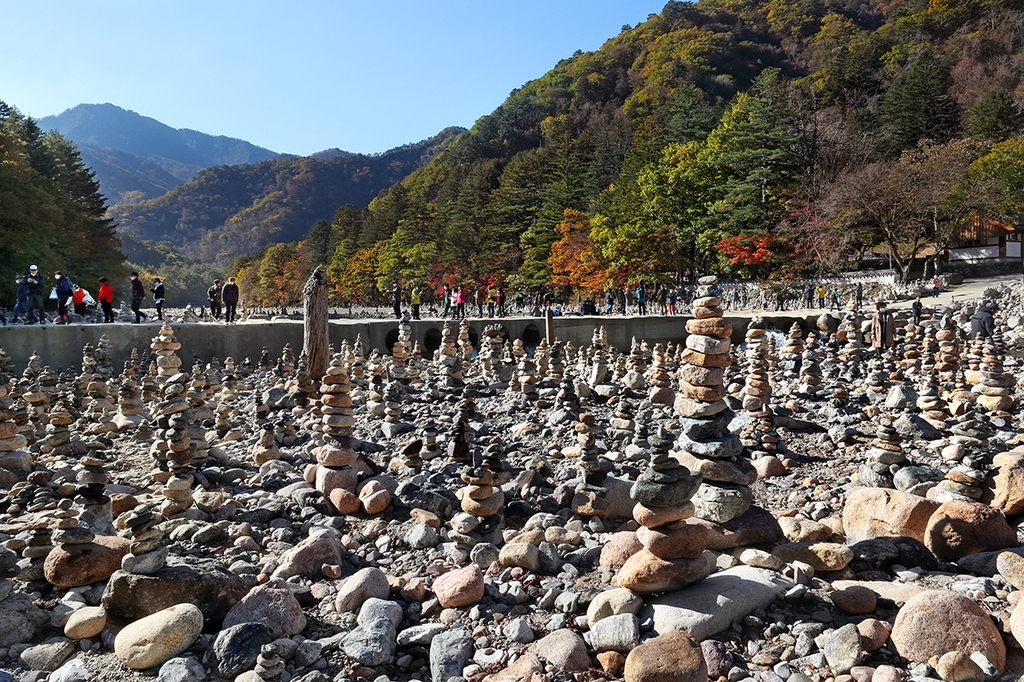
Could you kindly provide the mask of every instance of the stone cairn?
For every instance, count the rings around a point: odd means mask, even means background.
[[[189,406],[185,398],[188,375],[179,373],[165,379],[161,392],[161,401],[155,408],[158,415],[156,420],[157,436],[152,451],[156,460],[156,468],[152,475],[153,479],[164,484],[161,494],[165,499],[160,508],[160,513],[167,517],[183,512],[192,505],[193,468],[192,463],[193,451],[187,431],[187,418],[185,413]]]
[[[649,438],[651,450],[649,466],[631,488],[630,497],[636,502],[632,513],[639,526],[637,537],[643,548],[629,557],[620,570],[616,581],[619,587],[627,588],[641,594],[673,590],[704,579],[708,574],[711,566],[703,556],[707,538],[707,530],[704,526],[687,524],[685,520],[695,514],[695,505],[689,500],[701,484],[701,475],[693,474],[670,455],[673,435],[660,426],[658,432]]]
[[[141,504],[128,512],[122,524],[119,517],[118,524],[129,530],[131,543],[128,554],[122,558],[121,569],[129,573],[146,575],[155,573],[164,567],[170,549],[162,544],[164,533],[157,525],[164,519],[150,504]]]
[[[499,485],[496,468],[501,469],[501,461],[492,450],[488,457],[474,457],[475,461],[461,469],[460,477],[465,485],[455,492],[463,514],[452,517],[451,528],[462,537],[457,538],[464,544],[476,544],[485,538],[493,544],[500,544],[500,534],[495,532],[500,529],[502,519],[501,510],[505,502],[504,494]]]
[[[674,407],[680,423],[679,452],[675,455],[687,467],[703,476],[703,482],[694,497],[697,516],[708,521],[724,523],[744,514],[751,506],[753,495],[749,486],[757,479],[756,471],[743,454],[743,447],[739,437],[728,432],[728,426],[734,415],[725,402],[724,370],[730,362],[730,337],[733,327],[724,319],[717,292],[717,277],[707,276],[699,279],[698,296],[693,302],[692,317],[686,324],[688,334],[683,359],[686,364],[679,371],[679,394]]]
[[[182,363],[181,359],[177,357],[176,351],[181,349],[181,344],[177,341],[169,324],[165,322],[151,342],[150,349],[156,354],[157,376],[157,382],[160,383],[177,374]]]
[[[818,351],[818,340],[817,333],[813,331],[808,334],[807,342],[801,355],[801,360],[798,393],[813,399],[818,397],[822,390],[821,381],[822,373],[820,362],[821,357]]]
[[[353,493],[357,477],[354,465],[357,459],[356,449],[358,442],[354,437],[354,424],[350,379],[341,353],[335,353],[332,358],[320,385],[320,411],[322,415],[323,444],[313,450],[316,459],[315,486],[331,503],[339,513],[348,514],[358,511],[358,499]]]
[[[260,467],[268,461],[280,459],[281,454],[276,442],[274,425],[269,421],[263,424],[261,434],[257,442],[252,449],[253,462]]]
[[[744,387],[742,393],[742,406],[749,414],[751,421],[741,437],[742,445],[755,452],[762,452],[770,455],[779,451],[780,441],[773,427],[774,415],[770,407],[771,391],[766,359],[767,343],[766,324],[759,315],[750,320],[745,336],[746,346],[745,353],[747,368]]]
[[[578,421],[574,426],[578,446],[580,450],[579,470],[582,480],[576,487],[570,506],[574,512],[582,516],[604,518],[610,513],[610,505],[606,499],[607,491],[603,486],[610,469],[603,466],[596,447],[596,419],[593,414],[583,412],[578,415]]]
[[[907,460],[901,444],[901,438],[894,426],[891,418],[883,413],[876,418],[876,436],[866,454],[867,463],[861,466],[859,474],[861,482],[871,486],[889,488],[893,487],[893,472]]]
[[[74,501],[81,509],[79,520],[88,527],[104,534],[113,533],[111,500],[105,493],[105,488],[110,480],[105,468],[106,458],[103,451],[97,447],[90,446],[90,452],[78,460],[83,468],[75,474],[78,485]]]
[[[4,468],[8,470],[18,470],[31,471],[32,465],[32,460],[29,454],[22,449],[28,447],[28,440],[23,434],[19,433],[18,416],[14,400],[10,395],[10,376],[4,372],[0,377],[0,462],[4,462]]]
[[[783,376],[790,379],[796,378],[799,374],[803,352],[805,347],[803,342],[801,329],[798,322],[794,322],[789,331],[784,345],[779,351],[779,355]]]
[[[1013,406],[1012,388],[1015,382],[1014,378],[1005,372],[997,343],[992,339],[986,339],[982,347],[982,354],[977,374],[968,377],[968,382],[973,384],[971,391],[977,395],[976,403],[989,411],[1007,411]]]
[[[671,388],[671,379],[669,367],[670,363],[666,357],[665,346],[661,343],[657,343],[654,348],[653,355],[653,361],[646,373],[645,378],[650,387],[648,398],[653,403],[661,405],[671,405],[675,399],[675,395]]]

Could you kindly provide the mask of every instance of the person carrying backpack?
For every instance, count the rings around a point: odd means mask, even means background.
[[[69,278],[65,277],[61,271],[55,271],[55,277],[54,290],[56,294],[57,300],[58,315],[57,324],[67,324],[70,319],[67,303],[74,293],[73,286]]]

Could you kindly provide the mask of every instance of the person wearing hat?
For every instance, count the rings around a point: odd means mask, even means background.
[[[45,278],[41,273],[37,265],[34,264],[29,267],[29,273],[25,275],[25,281],[28,288],[28,308],[27,313],[30,321],[26,324],[34,324],[36,318],[33,311],[38,310],[39,323],[44,326],[46,321],[43,298],[43,291],[45,283]]]
[[[894,348],[895,342],[896,323],[893,313],[886,306],[886,301],[880,299],[876,301],[876,311],[872,321],[872,346],[880,353],[886,349]]]
[[[106,277],[101,277],[99,281],[100,285],[97,297],[103,311],[105,323],[114,323],[114,317],[112,308],[113,294],[114,296],[113,288]]]

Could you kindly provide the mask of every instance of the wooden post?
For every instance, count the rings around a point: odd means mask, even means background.
[[[548,308],[545,314],[545,332],[547,343],[550,344],[554,343],[555,339],[554,319],[553,310]]]
[[[329,362],[328,351],[329,344],[328,323],[328,294],[327,277],[322,267],[318,266],[309,278],[303,288],[304,314],[304,327],[303,352],[307,355],[309,376],[318,383],[324,375]]]

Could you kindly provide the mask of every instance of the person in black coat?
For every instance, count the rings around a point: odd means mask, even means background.
[[[151,290],[154,296],[154,300],[157,314],[157,319],[162,321],[162,307],[165,300],[165,289],[164,285],[159,277],[155,277],[153,281],[153,286]]]
[[[225,309],[225,319],[226,323],[232,323],[235,321],[236,309],[239,298],[239,288],[235,281],[235,277],[230,277],[222,290],[222,298]]]
[[[135,323],[139,323],[143,318],[148,319],[148,316],[141,312],[140,307],[145,295],[145,290],[139,278],[139,273],[134,271],[130,273],[131,287],[131,308],[136,316]]]
[[[979,335],[983,338],[990,338],[995,331],[994,316],[995,305],[991,303],[985,302],[980,307],[978,311],[970,318],[971,328],[971,338],[976,339]]]
[[[208,299],[210,306],[211,314],[214,318],[219,320],[221,312],[222,290],[222,286],[219,279],[215,279],[208,291]]]
[[[25,275],[25,280],[28,290],[28,304],[27,315],[29,319],[28,324],[33,324],[36,318],[35,310],[37,312],[40,325],[45,325],[46,321],[43,298],[43,292],[45,284],[45,277],[39,270],[38,266],[32,265],[29,270],[29,273]]]

